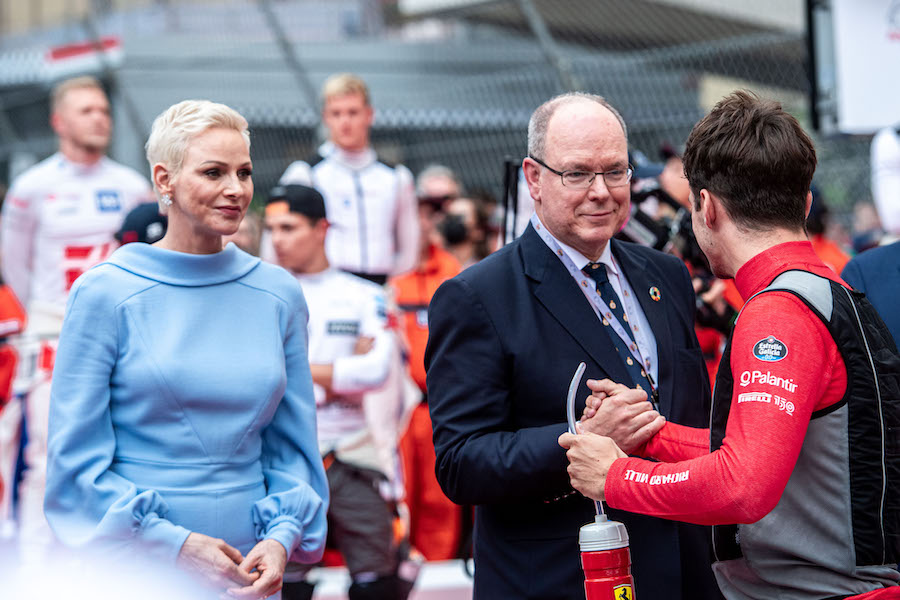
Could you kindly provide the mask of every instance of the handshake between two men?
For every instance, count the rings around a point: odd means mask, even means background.
[[[655,410],[646,392],[605,379],[586,381],[593,394],[588,397],[580,422],[576,423],[579,434],[564,433],[559,438],[559,444],[566,449],[569,462],[568,471],[572,486],[583,495],[596,500],[605,500],[604,490],[608,471],[615,460],[637,452],[648,441],[662,429],[666,422],[665,417]]]

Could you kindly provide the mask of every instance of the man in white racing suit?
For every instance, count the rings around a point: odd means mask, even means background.
[[[119,243],[113,238],[127,213],[138,204],[154,200],[149,182],[138,173],[105,157],[111,134],[110,106],[101,84],[93,77],[80,77],[61,82],[51,95],[51,124],[59,140],[59,151],[21,174],[13,183],[3,204],[0,243],[3,277],[26,309],[28,322],[19,344],[20,362],[14,392],[23,394],[27,441],[25,449],[25,468],[19,490],[19,536],[24,560],[40,561],[44,551],[52,542],[52,535],[45,521],[42,507],[45,481],[47,425],[50,383],[56,345],[70,288],[81,273],[107,258]],[[0,427],[0,459],[5,463],[16,460],[21,412],[10,404]],[[10,485],[0,506],[0,519],[10,519]]]
[[[377,406],[365,394],[378,389],[387,381],[395,348],[393,334],[388,330],[384,291],[380,286],[332,267],[325,253],[328,224],[324,199],[316,189],[301,185],[286,185],[273,189],[266,210],[265,219],[278,263],[296,275],[309,307],[309,356],[317,404],[317,429],[320,448],[330,483],[329,544],[340,551],[353,579],[348,595],[351,600],[403,598],[396,575],[399,555],[393,529],[394,507],[389,484],[397,454],[385,461],[376,430],[382,412],[393,408],[385,405]],[[299,581],[304,570],[286,574],[284,599],[308,598],[312,587]]]
[[[326,253],[333,266],[384,285],[387,276],[411,270],[417,261],[419,245],[419,229],[413,179],[409,170],[401,165],[391,165],[379,159],[370,144],[370,131],[374,117],[367,86],[360,78],[350,74],[338,74],[328,78],[323,87],[323,122],[329,132],[329,139],[310,160],[293,162],[281,177],[280,184],[301,184],[316,187],[325,198],[330,226],[326,242]]]

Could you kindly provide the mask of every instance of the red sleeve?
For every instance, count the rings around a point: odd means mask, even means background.
[[[0,338],[19,333],[24,329],[26,316],[25,310],[17,299],[9,286],[0,283]]]
[[[18,356],[14,348],[6,342],[8,336],[20,333],[25,327],[25,312],[8,286],[0,284],[0,411],[10,398],[12,391],[12,384],[16,368]]]
[[[639,455],[665,462],[673,462],[684,461],[703,456],[709,453],[709,430],[689,427],[670,422],[666,422],[662,429],[640,450]]]
[[[614,462],[607,476],[605,492],[609,506],[634,512],[705,525],[755,522],[770,512],[778,502],[794,468],[812,412],[843,397],[846,386],[846,371],[835,344],[824,324],[796,297],[789,293],[769,292],[755,299],[746,306],[735,328],[732,342],[730,367],[735,380],[728,422],[722,447],[713,452],[684,461],[656,463],[636,458],[620,459]],[[754,347],[772,337],[775,348],[779,343],[787,349],[782,358],[774,361],[764,361],[754,355]],[[666,451],[666,436],[658,442],[651,441],[646,450]],[[669,456],[686,455],[697,449],[689,447],[678,451],[667,450]],[[662,431],[679,432],[667,425]],[[668,436],[668,440],[678,442],[677,436]]]

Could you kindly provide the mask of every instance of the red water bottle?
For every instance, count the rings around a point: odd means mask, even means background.
[[[623,523],[608,520],[606,514],[598,514],[593,523],[586,524],[580,529],[579,540],[583,568],[585,575],[585,588],[586,600],[634,600],[636,596],[634,590],[634,582],[631,572],[631,562],[628,533]]]

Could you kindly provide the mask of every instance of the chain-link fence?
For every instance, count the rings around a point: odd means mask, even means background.
[[[503,158],[524,155],[527,119],[537,104],[566,89],[581,89],[606,96],[626,117],[631,145],[654,160],[662,143],[680,148],[694,123],[721,97],[736,87],[750,89],[781,101],[809,127],[805,0],[759,0],[753,3],[717,0],[608,0],[392,1],[364,0],[279,1],[273,0],[119,1],[83,2],[57,26],[5,35],[0,61],[29,61],[28,49],[77,42],[100,36],[116,36],[121,42],[122,58],[105,70],[116,108],[115,157],[143,170],[142,145],[152,119],[171,103],[190,97],[205,97],[233,105],[251,120],[257,191],[267,191],[290,161],[311,155],[323,137],[318,124],[318,89],[327,76],[337,71],[355,71],[370,83],[377,116],[372,141],[386,159],[403,162],[415,172],[434,162],[456,169],[467,187],[501,193]],[[0,159],[8,169],[22,153],[37,157],[53,151],[53,139],[48,127],[46,93],[52,81],[7,69],[0,77]],[[834,213],[846,217],[856,202],[869,199],[868,137],[817,138],[820,161],[816,179]],[[11,18],[0,10],[0,26],[8,27]]]

